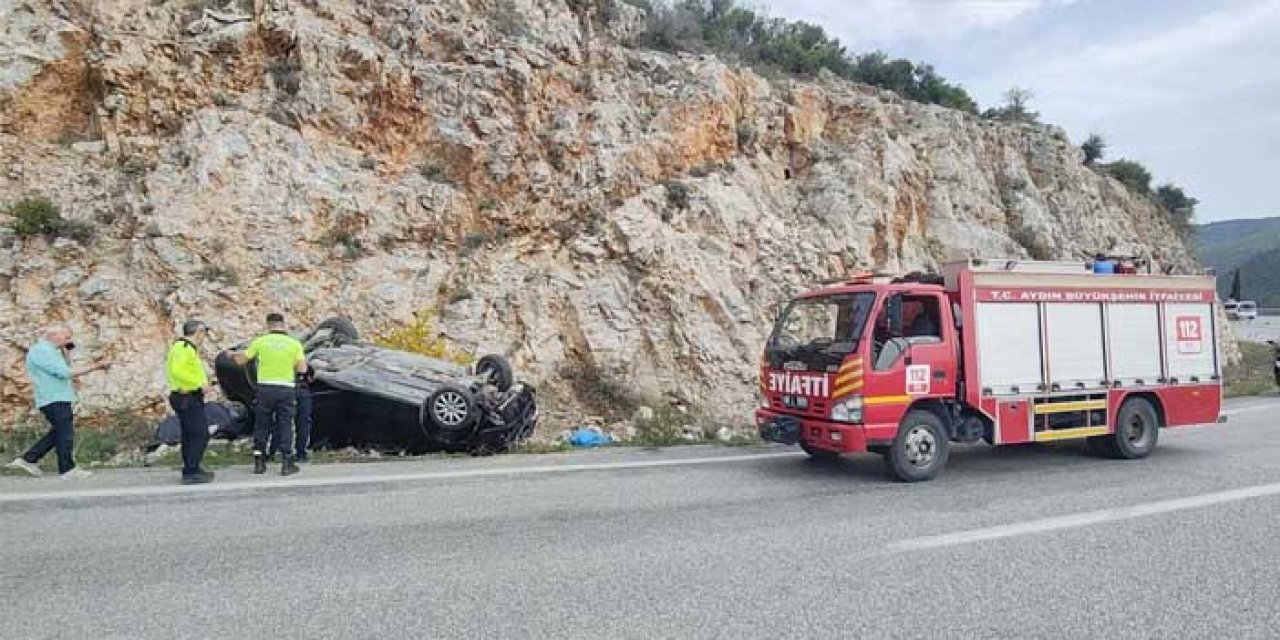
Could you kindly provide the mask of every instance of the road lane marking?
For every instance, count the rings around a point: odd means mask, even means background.
[[[1280,493],[1280,482],[1200,495],[1056,517],[1033,520],[1024,522],[899,541],[888,544],[888,551],[896,553],[940,548],[1049,532],[1114,522],[1276,495]]]
[[[1245,407],[1235,409],[1231,409],[1223,411],[1222,414],[1228,416],[1249,412],[1280,409],[1280,404],[1269,404],[1257,406]]]
[[[0,504],[76,500],[99,498],[140,497],[193,494],[221,494],[245,491],[355,485],[505,476],[541,475],[574,472],[692,466],[743,462],[803,456],[801,452],[777,452],[745,455],[600,463],[573,464],[558,466],[517,467],[412,473],[315,478],[298,478],[189,485],[171,484],[82,490],[0,494]]]

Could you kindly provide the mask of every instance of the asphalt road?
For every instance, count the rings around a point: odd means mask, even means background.
[[[1033,638],[1275,638],[1280,625],[1280,431],[1275,399],[1233,403],[1231,424],[1164,432],[1158,453],[1143,462],[1097,460],[1073,445],[959,449],[938,481],[914,486],[889,482],[874,455],[821,465],[781,448],[699,448],[311,468],[295,478],[254,478],[241,468],[221,475],[218,489],[190,491],[158,472],[103,474],[82,484],[0,477],[0,626],[6,638],[381,638],[415,637],[680,638],[702,637]]]

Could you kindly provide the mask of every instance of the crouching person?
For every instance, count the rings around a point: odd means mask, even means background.
[[[254,422],[254,474],[263,474],[266,470],[269,434],[282,454],[281,475],[291,475],[299,471],[294,459],[292,431],[296,405],[295,376],[306,371],[307,364],[303,347],[298,340],[287,333],[283,316],[277,312],[267,315],[268,332],[252,341],[246,351],[233,356],[236,362],[243,366],[251,360],[256,362],[257,386]]]
[[[182,326],[182,336],[171,345],[166,360],[166,372],[170,391],[169,402],[178,417],[181,427],[181,444],[183,464],[182,479],[183,484],[199,484],[211,482],[215,474],[204,470],[201,466],[204,454],[208,444],[208,426],[204,403],[204,389],[209,382],[199,352],[207,334],[207,328],[200,320],[188,320]]]

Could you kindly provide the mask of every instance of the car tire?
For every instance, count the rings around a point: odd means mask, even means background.
[[[931,411],[914,410],[907,413],[900,425],[898,434],[885,457],[890,471],[895,478],[904,482],[918,482],[934,479],[945,465],[949,457],[950,442],[941,419]]]
[[[487,376],[490,382],[501,392],[507,392],[514,384],[514,374],[510,362],[504,357],[497,355],[487,355],[480,358],[475,365],[474,370],[478,376]]]
[[[232,350],[221,351],[216,355],[214,364],[215,376],[224,396],[229,399],[247,405],[251,404],[256,394],[257,387],[256,378],[256,360],[251,360],[243,366],[235,363]]]
[[[327,318],[319,323],[316,328],[316,332],[327,329],[332,331],[334,346],[340,346],[346,344],[352,344],[359,341],[359,332],[355,325],[351,320],[344,317],[335,316]]]
[[[471,393],[457,386],[445,385],[430,394],[421,409],[424,419],[424,426],[428,425],[434,429],[438,437],[443,440],[454,440],[464,433],[469,433],[478,419],[478,409]]]
[[[1098,437],[1097,444],[1092,445],[1103,456],[1115,459],[1141,459],[1150,455],[1157,446],[1160,426],[1159,415],[1151,402],[1143,398],[1133,398],[1126,401],[1117,413],[1114,433]]]
[[[801,449],[813,459],[817,461],[828,462],[837,460],[841,457],[839,453],[826,450],[812,446],[803,440],[800,440],[798,443]]]

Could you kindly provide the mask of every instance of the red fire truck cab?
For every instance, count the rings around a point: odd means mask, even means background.
[[[1215,283],[1210,277],[1133,274],[1093,274],[1085,263],[971,260],[945,266],[942,275],[891,277],[863,274],[804,293],[790,302],[778,318],[762,357],[757,427],[765,440],[798,445],[815,458],[868,451],[883,454],[893,475],[904,481],[929,480],[944,467],[952,442],[1000,445],[1085,438],[1093,451],[1117,459],[1143,458],[1155,448],[1160,428],[1212,423],[1221,419],[1221,376],[1216,336]]]

